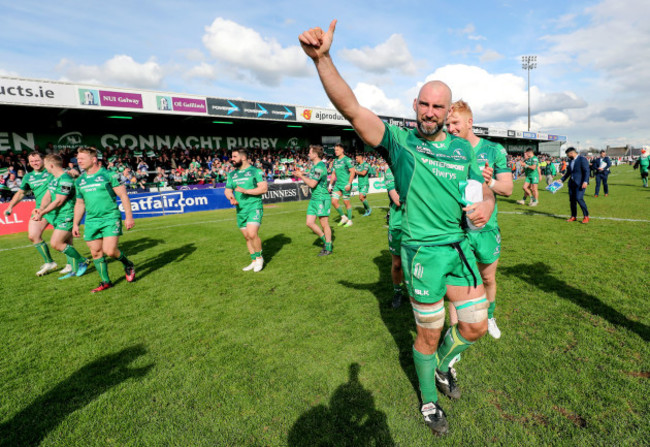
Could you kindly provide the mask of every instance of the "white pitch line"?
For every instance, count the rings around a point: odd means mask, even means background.
[[[499,211],[498,214],[523,215],[527,215],[529,216],[534,215],[540,217],[567,218],[571,217],[568,215],[561,215],[547,214],[531,212],[503,211]],[[650,220],[638,219],[617,218],[613,217],[599,216],[594,216],[590,215],[589,218],[591,219],[606,220],[618,221],[633,222],[637,222],[650,223]]]
[[[157,230],[175,227],[198,225],[232,221],[236,220],[234,218],[211,220],[198,222],[184,223],[171,225],[157,226],[149,226],[141,227],[139,226],[132,230],[128,230],[130,233],[142,231]],[[303,213],[307,210],[303,209],[298,210],[279,212],[269,213],[264,217],[272,217],[276,215],[284,214],[297,213]],[[0,252],[22,249],[29,248],[33,247],[33,245],[25,245],[16,247],[0,249]],[[375,208],[387,208],[382,206],[378,206]]]
[[[198,225],[223,222],[233,221],[233,218],[212,220],[198,222],[184,223],[172,225],[139,227],[129,231],[129,233],[142,231],[157,230],[175,227]],[[531,212],[523,212],[499,211],[499,214],[520,215],[534,215],[543,217],[568,218],[568,215],[550,215]],[[590,219],[632,222],[637,222],[650,223],[650,220],[619,218],[612,217],[590,216]],[[301,213],[306,211],[301,209],[301,210],[278,212],[265,215],[269,217],[282,214]],[[33,245],[26,245],[17,247],[0,249],[0,252],[29,248],[33,247]],[[388,208],[384,206],[375,206],[375,208]]]

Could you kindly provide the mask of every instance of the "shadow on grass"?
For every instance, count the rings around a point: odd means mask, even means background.
[[[263,251],[264,263],[267,264],[271,261],[276,254],[280,252],[284,245],[291,243],[292,239],[284,235],[284,233],[280,233],[275,235],[269,239],[262,240],[262,247]]]
[[[541,211],[528,208],[522,208],[518,210],[517,211],[523,215],[542,215],[559,220],[566,220],[566,217],[563,217],[554,213]],[[567,209],[568,207],[568,202],[567,204]]]
[[[385,413],[376,409],[372,394],[363,387],[359,380],[360,364],[354,363],[349,366],[349,377],[348,382],[341,385],[335,390],[329,402],[329,407],[325,405],[319,405],[310,409],[297,420],[289,432],[287,445],[291,447],[310,446],[395,446],[389,430]]]
[[[153,272],[172,263],[184,261],[189,256],[196,251],[196,247],[194,243],[190,243],[161,253],[143,263],[135,263],[136,273],[136,280],[141,279]],[[118,280],[114,281],[114,285],[124,279],[122,275]]]
[[[128,368],[129,364],[147,352],[140,344],[125,349],[119,352],[102,357],[84,366],[46,393],[38,398],[8,421],[0,425],[0,447],[31,446],[36,446],[70,414],[82,408],[113,387],[131,378],[138,379],[146,375],[154,364],[147,365],[141,368]]]
[[[409,300],[407,296],[403,298],[402,306],[396,310],[392,308],[392,297],[393,293],[391,271],[392,258],[388,250],[383,250],[380,255],[372,261],[377,265],[379,276],[378,282],[365,284],[357,284],[344,280],[338,282],[345,287],[372,292],[376,297],[381,317],[386,327],[392,336],[399,351],[399,362],[406,376],[411,383],[416,394],[420,398],[419,384],[413,362],[412,353],[414,338],[413,332],[415,328]]]
[[[318,237],[317,236],[312,245],[315,246],[323,247],[323,243],[321,239]],[[334,243],[336,239],[335,231],[333,227],[332,228],[332,243]]]
[[[147,237],[143,237],[138,239],[123,241],[125,240],[119,241],[119,248],[124,251],[127,257],[136,253],[139,253],[146,250],[154,247],[164,242],[163,240],[153,239]]]
[[[604,319],[612,324],[629,330],[640,336],[644,341],[650,341],[650,328],[642,323],[632,321],[612,307],[604,303],[595,296],[585,293],[581,290],[551,275],[551,267],[544,263],[538,262],[531,264],[520,264],[510,267],[501,267],[499,272],[505,275],[514,276],[518,277],[524,281],[533,285],[546,292],[553,292],[562,298],[570,301],[578,305],[588,312]]]

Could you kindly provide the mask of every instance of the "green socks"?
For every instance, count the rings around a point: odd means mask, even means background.
[[[251,258],[252,260],[256,260],[257,258],[261,258],[262,256],[261,252],[254,252],[256,253],[251,254]]]
[[[119,261],[126,267],[131,267],[133,264],[124,254],[121,250],[120,255],[117,259]]]
[[[367,200],[365,200],[362,202],[365,209],[368,210],[370,209],[369,205]]]
[[[66,245],[66,248],[61,252],[67,256],[73,272],[76,272],[80,263],[84,263],[85,259],[72,245]]]
[[[102,282],[106,282],[110,283],[110,279],[108,275],[107,263],[105,257],[101,257],[101,258],[93,260],[95,267],[97,271],[100,276]]]
[[[464,351],[471,346],[473,342],[468,341],[461,336],[458,330],[458,326],[456,324],[447,330],[442,343],[439,347],[436,354],[438,362],[438,368],[443,372],[447,372],[449,369],[449,364],[453,358]]]
[[[332,242],[325,242],[325,250],[330,251],[330,252],[333,251],[333,247]]]
[[[488,311],[488,319],[490,319],[494,318],[494,312],[496,305],[496,301],[489,303]]]
[[[398,284],[393,284],[393,287],[394,293],[401,293],[402,291],[402,283]]]
[[[438,398],[435,382],[435,372],[437,365],[437,358],[436,354],[428,355],[422,354],[413,347],[413,355],[416,372],[418,377],[422,401],[424,403],[437,402]]]
[[[352,220],[352,208],[347,208],[347,215],[348,219]]]
[[[326,240],[324,235],[319,237],[321,238],[320,239],[323,243],[324,245],[326,242]]]
[[[336,208],[337,211],[341,217],[345,215],[343,208],[344,207],[338,206],[340,207]]]
[[[43,257],[45,263],[50,263],[54,262],[50,254],[49,249],[45,241],[40,242],[42,243],[34,244],[34,246],[42,257]]]

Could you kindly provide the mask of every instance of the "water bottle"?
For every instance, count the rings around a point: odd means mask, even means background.
[[[466,181],[461,183],[466,183],[464,186],[462,202],[467,206],[479,202],[483,201],[482,183],[475,180],[470,179]],[[468,227],[472,230],[478,230],[480,227],[475,226],[467,216],[466,220]],[[466,213],[470,214],[475,210],[471,210]]]

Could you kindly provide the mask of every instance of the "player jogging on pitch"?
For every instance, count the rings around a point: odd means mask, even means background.
[[[75,182],[77,197],[74,209],[73,236],[80,237],[79,226],[85,212],[84,233],[84,238],[90,250],[94,265],[100,277],[100,285],[90,292],[95,293],[114,287],[108,274],[106,255],[118,260],[123,264],[124,268],[126,281],[132,283],[135,279],[135,270],[133,264],[118,247],[119,238],[122,234],[122,225],[121,214],[117,204],[116,196],[120,198],[124,209],[126,230],[134,228],[134,223],[130,201],[126,191],[126,187],[119,182],[119,173],[112,173],[98,164],[97,149],[91,148],[80,148],[77,155],[77,162],[80,168],[85,171]]]
[[[367,201],[367,196],[369,189],[369,181],[370,165],[365,161],[365,157],[361,154],[357,154],[356,159],[355,174],[358,180],[358,187],[359,199],[364,207],[365,212],[364,212],[363,216],[370,216],[372,210]]]
[[[327,186],[328,182],[327,177],[327,167],[322,160],[323,156],[323,147],[319,145],[310,145],[309,149],[308,156],[313,165],[311,170],[307,175],[299,170],[294,171],[293,175],[303,181],[311,188],[312,192],[307,211],[306,225],[320,238],[324,245],[318,256],[324,256],[332,254],[333,249],[332,240],[332,232],[329,222],[329,218],[331,207],[331,201]],[[318,218],[322,229],[316,224],[316,218]]]
[[[338,143],[335,147],[335,158],[332,165],[332,173],[330,186],[332,206],[335,208],[341,217],[338,226],[352,226],[352,210],[350,200],[351,189],[355,174],[355,170],[352,163],[351,159],[345,155],[345,147]],[[347,211],[347,216],[339,202],[342,197]]]
[[[421,410],[426,425],[437,435],[448,432],[446,416],[438,403],[437,386],[447,397],[458,398],[460,393],[449,370],[449,362],[483,336],[487,329],[487,300],[474,257],[461,224],[464,209],[475,226],[487,224],[494,207],[494,196],[486,184],[475,160],[471,146],[467,141],[447,134],[443,130],[451,104],[451,91],[447,85],[439,81],[425,82],[413,104],[418,128],[408,130],[385,123],[374,113],[360,105],[353,92],[337,71],[329,53],[336,24],[334,19],[327,32],[317,27],[302,33],[299,38],[303,50],[313,60],[325,91],[333,105],[348,120],[365,143],[375,148],[389,162],[403,203],[401,256],[406,284],[410,294],[417,332],[413,353],[423,403]],[[439,346],[444,319],[444,297],[457,306],[459,323],[448,330]],[[461,181],[474,181],[485,198],[465,207],[462,203]]]
[[[524,154],[525,173],[525,178],[523,186],[524,194],[523,199],[516,202],[521,205],[526,205],[526,199],[530,196],[529,206],[537,206],[539,193],[538,191],[539,175],[539,169],[538,171],[539,161],[537,157],[536,157],[532,148],[527,148]]]
[[[39,222],[44,217],[48,217],[54,228],[50,242],[52,247],[66,255],[72,262],[71,271],[58,279],[65,279],[76,276],[83,276],[90,262],[78,252],[72,245],[72,234],[75,200],[74,179],[63,169],[63,160],[59,155],[49,154],[43,159],[46,170],[51,174],[49,178],[48,190],[43,197],[39,208],[35,209],[32,219]]]
[[[483,178],[495,194],[507,197],[512,194],[513,186],[512,174],[507,165],[507,152],[501,145],[478,137],[472,132],[473,118],[472,110],[466,102],[459,100],[452,105],[452,111],[447,120],[447,128],[449,132],[466,140],[472,145],[479,166],[482,170]],[[487,299],[489,303],[488,312],[488,333],[497,340],[502,335],[493,316],[496,303],[496,272],[501,250],[501,237],[497,219],[497,207],[495,202],[495,208],[489,221],[484,227],[476,230],[468,229],[468,238],[473,251],[477,259],[479,271],[485,287]],[[454,325],[458,321],[455,308],[450,307],[450,324]]]
[[[395,188],[395,178],[389,166],[385,172],[384,182],[389,196],[390,201],[388,217],[388,240],[389,250],[392,259],[391,268],[391,275],[393,286],[393,294],[392,307],[395,309],[400,308],[403,296],[402,289],[404,278],[401,259],[401,235],[402,209],[398,191]]]
[[[636,161],[634,165],[635,170],[639,166],[643,187],[648,188],[648,175],[650,167],[650,159],[648,150],[644,146],[639,157]]]
[[[248,151],[244,148],[232,150],[231,162],[236,169],[228,173],[225,189],[225,195],[232,205],[236,206],[237,225],[245,238],[252,263],[241,270],[258,272],[263,269],[262,245],[259,235],[259,229],[262,223],[263,211],[262,195],[268,191],[268,184],[261,169],[251,165],[248,156]]]
[[[43,156],[38,152],[31,152],[28,157],[28,161],[33,170],[25,175],[20,186],[20,190],[15,193],[5,211],[5,215],[9,216],[12,212],[13,207],[24,198],[26,192],[29,188],[33,192],[35,199],[35,208],[39,209],[43,197],[48,190],[49,178],[50,175],[44,167],[44,163]],[[43,257],[44,263],[36,273],[37,276],[42,276],[56,269],[57,265],[51,256],[47,243],[42,238],[42,234],[52,218],[48,215],[45,219],[37,220],[30,219],[28,226],[28,237],[40,255]],[[60,273],[65,274],[70,273],[72,261],[68,259],[68,265]]]

